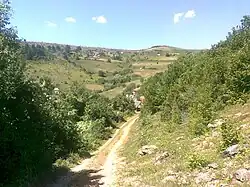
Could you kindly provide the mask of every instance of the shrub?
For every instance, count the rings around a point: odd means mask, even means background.
[[[107,76],[106,75],[104,71],[100,70],[98,72],[98,76],[103,77]]]
[[[238,130],[237,129],[236,124],[235,124],[231,122],[227,123],[225,123],[221,125],[222,141],[221,145],[221,149],[224,150],[230,146],[239,143],[240,138],[240,134]]]
[[[156,75],[147,79],[141,86],[141,92],[146,98],[144,105],[142,109],[142,113],[153,114],[160,111],[162,115],[162,120],[170,120],[177,124],[183,122],[182,115],[185,114],[186,120],[189,124],[190,130],[194,135],[200,135],[206,132],[206,127],[210,120],[213,119],[217,111],[222,109],[227,105],[245,101],[250,90],[250,85],[249,62],[250,58],[249,54],[250,50],[249,46],[250,42],[250,16],[245,16],[241,21],[241,25],[234,28],[225,41],[222,41],[215,45],[209,50],[203,51],[199,53],[188,53],[180,56],[176,62],[169,65],[167,71]]]
[[[205,167],[209,164],[209,162],[204,156],[197,154],[191,154],[190,156],[189,154],[188,161],[188,166],[191,170],[198,169]]]

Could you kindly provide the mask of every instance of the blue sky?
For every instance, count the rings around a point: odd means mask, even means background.
[[[225,37],[232,27],[240,23],[240,19],[245,15],[250,14],[250,1],[246,0],[166,0],[82,0],[12,0],[12,5],[14,12],[12,24],[17,27],[20,37],[33,41],[40,41],[87,46],[110,47],[114,48],[135,49],[146,48],[155,45],[167,45],[185,48],[208,48],[213,44],[225,38]]]

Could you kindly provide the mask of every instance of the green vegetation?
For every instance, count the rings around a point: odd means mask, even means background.
[[[112,131],[122,119],[125,112],[127,114],[132,112],[134,108],[124,108],[124,102],[131,106],[130,101],[123,97],[112,101],[107,98],[86,89],[83,84],[71,83],[67,91],[62,91],[55,86],[50,78],[43,77],[39,80],[31,76],[27,76],[26,68],[26,64],[22,59],[27,58],[22,55],[23,51],[15,30],[9,26],[10,14],[11,9],[8,1],[4,1],[0,6],[0,14],[1,18],[0,31],[0,80],[1,84],[0,89],[0,119],[1,123],[0,130],[0,145],[1,149],[0,160],[0,166],[4,172],[1,176],[0,181],[1,186],[26,186],[31,181],[40,177],[40,175],[63,165],[71,166],[70,164],[78,162],[80,158],[87,156],[90,151],[94,150],[106,139],[111,135]],[[38,52],[33,53],[29,58],[33,59],[47,59],[41,58],[43,47],[37,47]],[[65,51],[67,52],[71,49],[66,46]]]
[[[133,50],[120,50],[100,48],[94,48],[38,42],[29,42],[18,39],[17,32],[10,24],[11,8],[8,0],[0,2],[0,80],[1,84],[0,89],[0,145],[2,149],[0,156],[0,165],[4,172],[0,179],[0,186],[26,186],[34,181],[39,180],[41,176],[65,167],[72,167],[103,143],[112,133],[119,122],[124,121],[123,117],[134,113],[134,103],[125,96],[150,76],[167,69],[169,64],[176,60],[176,49],[164,50],[166,49],[131,51]]]
[[[144,80],[140,91],[146,98],[142,111],[140,121],[135,125],[130,138],[121,153],[128,160],[126,166],[120,174],[124,180],[120,179],[120,186],[133,186],[134,184],[159,186],[170,185],[171,181],[175,184],[191,186],[202,186],[201,182],[196,184],[199,172],[214,172],[216,177],[221,183],[231,181],[230,177],[234,171],[242,166],[247,167],[249,155],[249,151],[244,151],[239,153],[233,158],[224,159],[221,155],[225,149],[232,145],[249,143],[249,126],[245,125],[250,123],[249,112],[250,72],[250,16],[244,16],[240,25],[233,29],[225,41],[221,41],[209,50],[181,55],[175,63],[170,64],[165,72],[158,73],[154,76]],[[157,157],[155,154],[142,156],[138,156],[137,152],[143,145],[154,145],[158,147],[158,152],[167,151],[170,156],[165,159],[165,163],[158,165],[151,160]],[[219,117],[223,117],[224,122],[211,130],[207,125]],[[212,170],[207,167],[211,163],[217,163],[212,166]],[[227,111],[228,108],[234,111],[229,115]],[[227,166],[228,162],[233,163],[231,166]],[[234,106],[238,106],[237,111]]]
[[[233,32],[228,36],[227,40],[223,41],[212,47],[212,49],[207,51],[196,54],[188,54],[180,58],[174,63],[169,66],[167,71],[163,73],[160,73],[153,77],[148,79],[142,87],[142,92],[146,99],[147,98],[143,112],[146,114],[152,114],[161,111],[162,119],[168,121],[177,118],[183,121],[188,120],[190,126],[190,130],[196,135],[200,135],[205,132],[205,127],[215,116],[217,111],[229,104],[233,104],[237,102],[242,102],[246,101],[246,94],[250,91],[249,56],[249,47],[248,49],[250,31],[248,25],[249,17],[244,17],[242,24],[237,30],[233,28]]]

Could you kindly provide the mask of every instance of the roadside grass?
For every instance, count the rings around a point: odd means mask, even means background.
[[[230,183],[233,172],[240,168],[244,167],[249,168],[250,164],[249,158],[250,156],[250,151],[246,150],[232,158],[223,158],[221,147],[223,141],[221,128],[210,130],[204,135],[197,137],[191,136],[187,124],[176,125],[160,122],[158,113],[157,115],[149,116],[145,120],[140,119],[132,128],[128,141],[120,151],[119,155],[126,158],[126,166],[121,168],[118,172],[118,181],[117,186],[134,186],[138,184],[142,185],[163,186],[178,186],[179,179],[176,184],[164,181],[164,177],[171,176],[171,173],[178,173],[179,176],[183,176],[186,182],[186,186],[197,186],[195,179],[196,175],[201,172],[212,171],[221,183]],[[240,135],[240,145],[249,143],[250,139],[250,101],[246,105],[237,105],[229,107],[221,112],[218,118],[228,119],[227,124],[232,123],[236,126],[237,130]],[[158,150],[155,154],[142,156],[138,155],[138,150],[145,145],[154,145],[158,147]],[[169,156],[164,163],[158,165],[153,162],[159,152],[164,152],[164,151],[168,152]],[[206,167],[212,163],[216,163],[219,167],[213,170]]]

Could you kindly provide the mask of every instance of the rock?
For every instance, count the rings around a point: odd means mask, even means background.
[[[230,185],[223,183],[225,184],[220,184],[219,187],[228,187]],[[216,185],[216,187],[217,187],[217,186]]]
[[[188,181],[188,177],[184,175],[182,177],[178,178],[178,184],[181,185],[187,185],[191,182]]]
[[[181,136],[177,138],[176,137],[176,141],[178,141],[184,139],[184,138],[185,137]]]
[[[159,149],[154,145],[146,145],[142,147],[138,152],[138,154],[142,156],[143,155],[148,155],[146,154],[150,155],[154,153],[155,153],[156,149]]]
[[[177,181],[177,177],[173,175],[165,177],[162,181],[163,183],[172,182],[176,182]]]
[[[218,164],[216,163],[210,163],[212,164],[208,164],[208,168],[217,169],[218,168]]]
[[[250,170],[250,164],[248,163],[244,163],[243,166],[245,168],[248,170]]]
[[[240,111],[239,113],[236,113],[235,116],[239,117],[243,115]]]
[[[235,179],[241,182],[245,182],[250,181],[250,171],[244,168],[240,168],[242,169],[237,170],[234,174]]]
[[[215,179],[215,175],[214,173],[210,174],[209,172],[204,172],[206,173],[202,172],[200,174],[199,172],[195,179],[196,184],[205,183],[211,182],[211,181]]]
[[[244,130],[249,128],[250,126],[250,124],[243,124],[239,126],[241,127],[240,128]]]
[[[169,153],[167,152],[163,152],[163,153],[158,155],[154,160],[154,163],[157,164],[161,164],[165,161],[168,156],[169,158]]]
[[[204,186],[207,187],[217,187],[222,185],[219,185],[220,181],[221,180],[212,180],[214,181],[209,182]]]
[[[208,149],[209,147],[209,142],[205,141],[203,141],[202,144],[202,148],[204,149]]]
[[[216,128],[220,126],[225,123],[225,120],[221,119],[217,119],[212,123],[210,123],[206,126],[209,128]]]
[[[242,186],[242,182],[238,181],[236,178],[232,178],[232,179],[230,183],[230,187],[238,186]]]
[[[233,145],[227,148],[223,153],[224,156],[230,156],[231,157],[239,153],[240,149],[238,144],[234,145]]]
[[[225,167],[229,168],[234,166],[234,163],[232,161],[228,161],[224,163]]]
[[[165,173],[165,175],[177,175],[177,173],[171,170],[167,170]]]
[[[217,131],[213,131],[211,136],[214,137],[219,137],[220,135],[221,134]]]
[[[211,148],[215,146],[216,145],[212,142],[209,143],[209,148]]]

